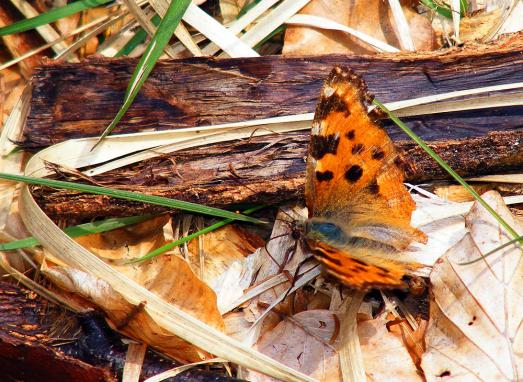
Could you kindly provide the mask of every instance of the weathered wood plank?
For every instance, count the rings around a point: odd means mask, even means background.
[[[301,57],[268,56],[256,58],[222,59],[196,58],[163,61],[158,64],[128,112],[114,132],[119,133],[215,124],[310,112],[314,111],[322,81],[334,65],[346,65],[363,75],[371,91],[380,100],[386,102],[490,85],[523,82],[523,73],[520,69],[523,64],[523,34],[517,34],[492,45],[480,45],[454,50],[413,54],[385,55],[361,57],[336,55]],[[39,68],[34,75],[32,105],[25,130],[24,146],[35,149],[71,138],[98,135],[110,122],[120,106],[128,81],[136,63],[134,59],[114,59],[92,58],[79,64],[49,63]],[[522,126],[523,108],[510,109],[494,109],[457,113],[450,116],[433,115],[406,119],[409,125],[426,140],[451,139],[481,135],[490,130],[509,130]],[[400,138],[393,129],[392,134]]]

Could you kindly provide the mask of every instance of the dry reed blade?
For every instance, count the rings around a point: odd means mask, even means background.
[[[362,357],[357,328],[357,314],[360,306],[363,301],[364,293],[359,291],[354,291],[350,300],[346,304],[346,311],[342,319],[340,324],[341,342],[339,352],[341,370],[343,382],[364,382],[366,379],[364,362]]]

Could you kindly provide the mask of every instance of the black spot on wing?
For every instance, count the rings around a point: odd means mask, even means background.
[[[349,130],[346,134],[346,136],[349,140],[353,140],[355,137],[355,130],[351,129],[353,130]]]
[[[356,265],[355,267],[354,265],[353,271],[365,272],[369,270],[364,266],[358,265]]]
[[[333,172],[328,170],[323,172],[319,171],[316,171],[315,173],[316,179],[320,182],[325,181],[329,181],[333,179]]]
[[[350,182],[352,183],[358,181],[361,177],[363,173],[363,169],[360,166],[356,165],[352,165],[345,173],[345,179]]]
[[[316,109],[315,120],[320,121],[325,119],[330,113],[335,112],[339,112],[344,113],[345,118],[350,115],[350,111],[346,102],[346,101],[335,92],[333,94],[327,97],[321,96],[320,100]]]
[[[353,155],[356,155],[362,153],[364,150],[364,145],[360,143],[358,143],[353,146],[351,151]]]
[[[375,178],[368,186],[368,189],[370,193],[374,194],[378,194],[379,192],[379,184],[378,186],[377,182]]]
[[[375,146],[371,148],[372,153],[372,158],[376,160],[380,160],[384,158],[385,156],[385,154],[383,150],[378,147]]]
[[[339,135],[333,134],[329,135],[311,135],[310,149],[312,157],[318,160],[322,158],[329,153],[336,154],[339,143]]]

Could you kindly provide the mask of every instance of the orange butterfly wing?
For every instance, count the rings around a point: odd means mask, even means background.
[[[372,100],[362,79],[347,68],[335,67],[324,84],[313,122],[307,164],[306,199],[310,221],[334,223],[341,230],[347,242],[320,243],[317,232],[311,232],[307,235],[311,248],[316,249],[317,258],[324,263],[329,271],[335,274],[347,284],[357,287],[364,285],[401,285],[400,278],[412,265],[400,263],[385,254],[406,248],[413,240],[425,242],[426,238],[422,232],[410,226],[410,218],[415,205],[403,182],[404,177],[400,159],[387,133],[376,121],[377,114],[367,112]],[[326,246],[339,252],[336,256],[342,265],[338,266],[326,258],[322,249]],[[360,270],[358,278],[353,273],[358,261],[365,263],[366,273]],[[389,275],[380,277],[378,269],[389,269]],[[371,248],[364,248],[368,243],[379,243]]]

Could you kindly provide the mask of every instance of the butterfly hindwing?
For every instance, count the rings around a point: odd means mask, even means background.
[[[335,276],[345,284],[360,290],[365,290],[371,287],[398,288],[403,286],[402,278],[407,269],[402,268],[401,263],[396,263],[390,262],[386,264],[382,265],[373,264],[360,258],[352,257],[347,253],[343,253],[338,249],[322,243],[316,243],[313,249],[318,259],[325,267],[329,273]]]

